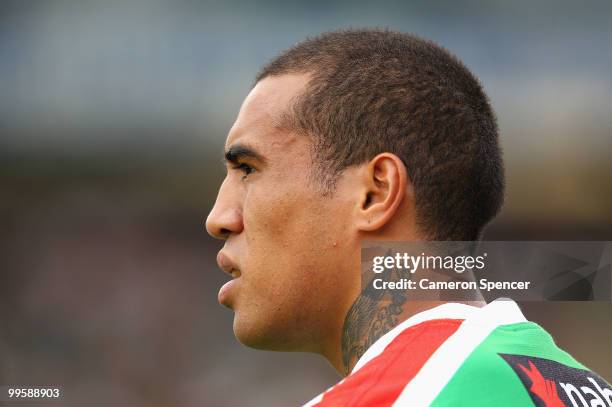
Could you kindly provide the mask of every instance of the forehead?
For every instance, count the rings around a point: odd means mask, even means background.
[[[283,115],[289,113],[288,109],[305,88],[309,77],[305,74],[287,74],[285,75],[267,77],[258,82],[245,99],[242,105],[237,118],[228,135],[225,145],[226,149],[238,143],[260,148],[279,147],[292,143],[297,136],[283,127]]]

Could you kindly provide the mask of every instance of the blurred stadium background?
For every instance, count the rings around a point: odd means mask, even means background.
[[[72,1],[3,1],[0,6],[0,220],[0,384],[64,386],[66,406],[283,406],[303,403],[339,379],[319,356],[252,351],[239,345],[232,336],[232,313],[216,304],[217,290],[226,279],[213,261],[220,244],[207,237],[202,226],[224,173],[220,160],[223,141],[260,65],[287,46],[321,31],[348,26],[384,26],[425,36],[447,47],[479,75],[498,113],[507,170],[507,201],[503,214],[489,227],[486,238],[496,240],[612,240],[612,51],[612,2],[528,1],[407,2],[313,1],[300,3],[276,0],[244,2],[146,0]],[[604,303],[525,304],[526,314],[553,333],[562,347],[612,381],[612,304]]]

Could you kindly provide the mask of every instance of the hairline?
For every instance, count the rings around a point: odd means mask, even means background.
[[[334,169],[331,165],[326,165],[321,154],[317,152],[316,146],[317,136],[310,132],[298,123],[297,117],[300,104],[303,100],[303,98],[308,97],[319,78],[316,74],[316,63],[309,68],[290,68],[278,72],[262,74],[257,75],[253,88],[262,81],[268,78],[278,78],[287,75],[302,75],[306,76],[307,80],[303,87],[296,95],[291,98],[290,102],[276,118],[274,126],[277,129],[295,133],[302,136],[310,138],[309,152],[312,165],[308,179],[315,186],[319,187],[322,197],[330,198],[333,197],[337,183],[337,178],[348,166],[338,169]]]

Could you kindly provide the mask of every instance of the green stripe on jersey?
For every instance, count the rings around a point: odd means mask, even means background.
[[[456,372],[448,383],[437,396],[432,405],[437,407],[486,406],[502,407],[529,406],[533,405],[531,397],[519,378],[512,368],[499,354],[508,354],[528,356],[549,359],[571,367],[582,369],[587,369],[565,352],[557,347],[550,335],[536,323],[530,322],[521,323],[499,326],[472,352]]]

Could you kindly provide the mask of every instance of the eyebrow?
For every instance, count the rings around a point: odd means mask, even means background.
[[[264,164],[266,161],[262,155],[257,152],[252,148],[248,146],[240,144],[236,144],[227,149],[224,154],[225,161],[230,163],[237,164],[240,159],[248,158],[256,160]]]

